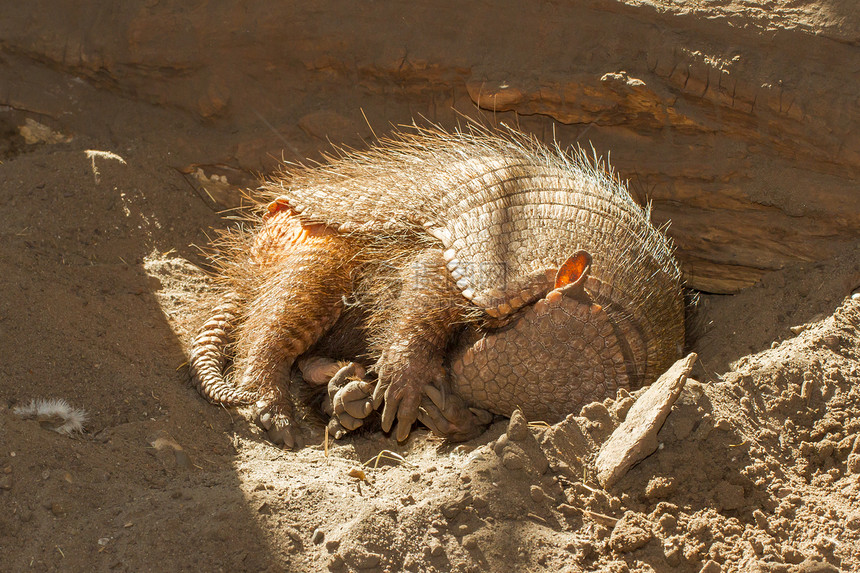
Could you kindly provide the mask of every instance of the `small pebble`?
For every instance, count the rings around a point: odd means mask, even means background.
[[[324,540],[325,534],[320,528],[316,528],[313,533],[311,538],[313,544],[317,545],[321,544]]]
[[[444,554],[444,549],[442,545],[438,539],[431,538],[426,546],[425,551],[431,556],[436,557],[440,555]]]
[[[781,551],[782,557],[786,562],[794,564],[798,564],[804,561],[805,557],[804,554],[795,548],[790,546],[784,546]]]
[[[530,436],[530,432],[527,421],[520,410],[516,410],[512,413],[506,433],[510,440],[517,441],[522,441]]]
[[[822,339],[825,345],[832,349],[837,349],[841,346],[841,342],[838,336],[832,335],[827,335]]]
[[[661,528],[665,531],[670,532],[674,530],[677,525],[677,519],[673,514],[666,513],[661,516],[658,521]]]
[[[759,509],[755,509],[752,514],[758,528],[767,532],[769,524],[766,515]]]
[[[609,418],[609,411],[603,403],[599,402],[594,402],[584,406],[581,410],[581,415],[587,419],[592,421],[601,423],[605,421]]]
[[[341,569],[345,565],[345,561],[343,557],[338,553],[334,553],[331,557],[328,563],[328,568],[332,570]]]
[[[846,463],[846,468],[849,473],[856,474],[860,474],[860,454],[853,453],[848,456]]]
[[[681,562],[683,558],[683,553],[680,547],[673,544],[668,546],[664,547],[664,556],[668,564],[673,567],[677,567]]]

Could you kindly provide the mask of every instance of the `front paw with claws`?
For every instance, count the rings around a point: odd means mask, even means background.
[[[375,383],[366,379],[365,369],[359,364],[351,362],[339,369],[328,383],[326,409],[332,416],[328,424],[329,432],[337,439],[343,437],[347,432],[352,431],[362,426],[366,418],[373,412],[375,408],[372,396],[374,391]]]
[[[446,383],[446,374],[441,357],[429,352],[427,355],[396,356],[392,354],[381,359],[378,366],[379,380],[374,392],[373,401],[376,406],[384,400],[381,423],[383,431],[389,432],[396,421],[397,423],[394,434],[398,442],[406,440],[414,423],[419,417],[419,409],[426,396],[426,388],[442,388]]]

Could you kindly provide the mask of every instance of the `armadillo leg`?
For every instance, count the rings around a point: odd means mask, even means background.
[[[258,421],[275,443],[283,443],[289,447],[295,444],[298,432],[293,415],[293,403],[299,399],[289,389],[289,374],[295,360],[321,338],[340,316],[344,297],[350,293],[354,254],[347,240],[319,226],[303,225],[289,212],[270,209],[271,214],[264,224],[257,241],[255,256],[263,268],[264,277],[246,309],[243,322],[237,330],[235,367],[239,388],[255,395],[259,414]]]
[[[405,440],[419,413],[419,408],[427,395],[427,387],[434,389],[444,397],[450,394],[446,372],[443,363],[445,349],[462,316],[464,301],[446,269],[441,250],[428,249],[416,256],[403,279],[403,283],[386,339],[392,343],[384,348],[376,365],[378,383],[374,393],[374,403],[378,405],[384,396],[384,407],[382,415],[382,428],[388,432],[397,421],[395,436],[400,441]],[[443,409],[450,418],[445,425],[437,424],[437,428],[444,427],[453,432],[469,432],[475,420],[471,412],[466,407]]]

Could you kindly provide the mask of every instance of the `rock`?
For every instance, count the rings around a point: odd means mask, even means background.
[[[24,139],[25,143],[29,145],[40,144],[51,144],[66,143],[71,141],[71,137],[54,131],[49,127],[27,117],[24,125],[19,127],[19,133]]]
[[[492,446],[492,450],[502,459],[502,465],[509,470],[522,470],[528,472],[535,472],[541,476],[549,469],[549,462],[546,456],[534,435],[529,428],[526,419],[519,410],[515,410],[512,414],[506,433],[499,437]]]
[[[639,398],[629,411],[624,423],[619,426],[601,448],[596,461],[598,482],[605,488],[609,488],[621,478],[634,465],[655,451],[657,447],[657,434],[684,386],[687,377],[697,357],[696,353],[692,353],[678,361],[645,392]]]
[[[677,518],[671,514],[667,513],[660,516],[658,522],[663,531],[668,532],[673,532],[677,525]]]
[[[445,502],[441,505],[440,510],[446,520],[450,521],[453,520],[471,503],[472,499],[471,494],[467,493],[462,493],[451,499]],[[438,529],[443,529],[444,527],[440,522],[438,525]]]
[[[344,567],[345,563],[344,557],[338,553],[334,553],[330,558],[327,565],[330,570],[336,570],[340,569]]]
[[[146,438],[150,445],[149,452],[161,461],[165,468],[179,468],[187,470],[191,468],[193,464],[184,449],[165,431],[161,430]]]
[[[502,460],[504,467],[510,470],[520,470],[526,468],[528,464],[528,460],[521,448],[513,447],[508,449],[503,453]]]
[[[856,474],[860,474],[860,454],[850,454],[847,459],[846,464],[846,468],[849,473]]]
[[[645,497],[650,500],[664,499],[665,498],[675,491],[676,481],[674,477],[655,476],[650,479],[645,491]]]
[[[855,438],[853,447],[850,454],[848,456],[846,462],[846,468],[849,473],[860,474],[860,434]]]
[[[625,553],[634,551],[642,547],[646,544],[654,537],[651,528],[651,522],[642,514],[631,511],[627,511],[621,519],[616,524],[612,531],[609,542],[611,548],[620,553]]]

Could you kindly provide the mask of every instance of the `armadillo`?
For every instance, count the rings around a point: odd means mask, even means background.
[[[191,347],[190,370],[202,395],[225,405],[257,403],[260,423],[274,440],[294,446],[297,432],[288,373],[297,362],[305,378],[329,395],[328,409],[342,428],[353,429],[374,411],[381,412],[382,428],[405,440],[417,418],[438,434],[457,440],[473,437],[496,415],[509,416],[517,407],[530,419],[555,422],[589,402],[612,395],[619,388],[649,384],[681,355],[684,336],[684,309],[681,275],[670,240],[651,223],[649,208],[638,205],[617,177],[580,151],[565,152],[513,131],[502,133],[420,130],[397,135],[365,151],[348,153],[315,167],[287,168],[264,182],[258,204],[266,206],[250,233],[230,235],[222,244],[219,300]]]

